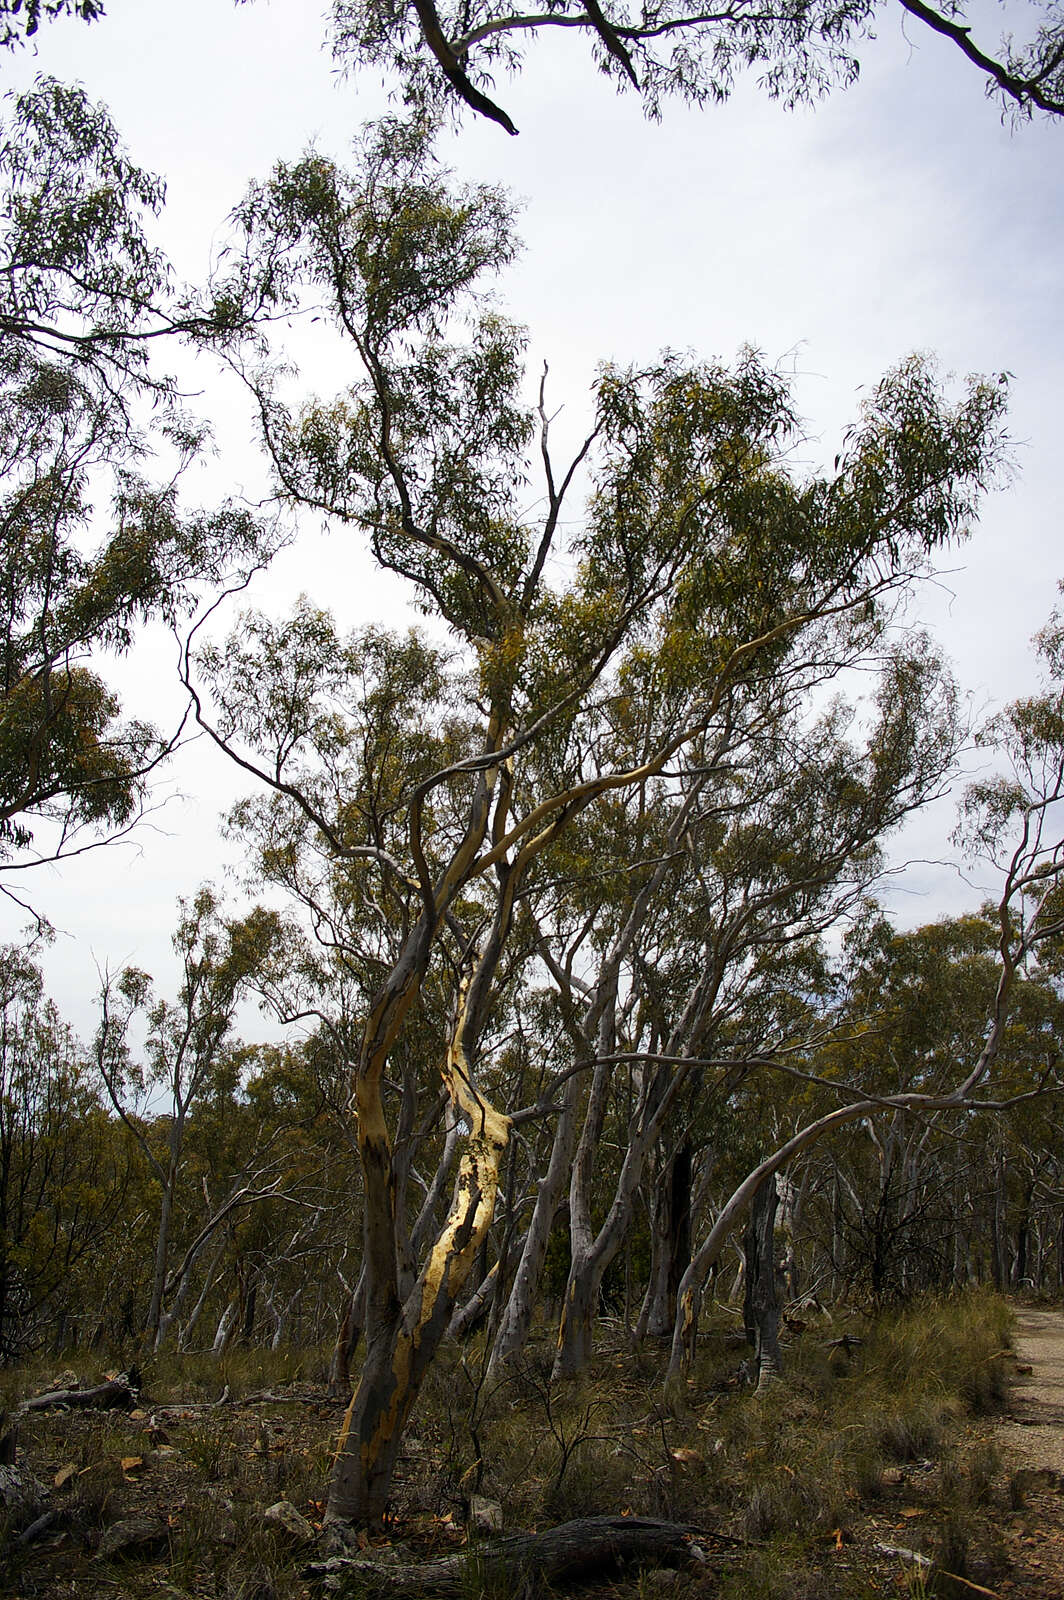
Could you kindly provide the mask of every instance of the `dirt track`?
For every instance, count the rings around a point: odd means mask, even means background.
[[[1032,1600],[1064,1600],[1064,1440],[1064,1315],[1063,1311],[1017,1307],[1015,1338],[1017,1369],[1010,1391],[1007,1413],[995,1429],[1012,1480],[1017,1511],[1004,1517],[1002,1532],[1011,1565],[1011,1576],[1001,1583],[1000,1594]]]
[[[1049,1468],[1064,1474],[1064,1311],[1017,1307],[1015,1347],[1019,1370],[1011,1389],[1008,1408],[1008,1419],[1002,1422],[998,1438],[1002,1447],[1014,1457],[1018,1467]]]

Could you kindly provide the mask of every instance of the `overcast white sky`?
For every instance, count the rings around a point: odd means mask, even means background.
[[[1064,123],[1004,130],[976,72],[945,42],[901,18],[886,12],[856,87],[810,110],[786,112],[745,83],[726,106],[698,112],[670,105],[660,126],[644,122],[635,96],[618,97],[570,35],[533,48],[523,78],[497,89],[521,136],[470,118],[446,153],[462,176],[505,183],[523,198],[524,257],[500,286],[506,311],[531,328],[530,371],[550,362],[552,399],[575,438],[597,362],[649,358],[666,345],[726,359],[750,342],[797,374],[797,397],[810,431],[809,460],[830,459],[865,386],[912,349],[936,351],[946,371],[1014,374],[1010,428],[1022,474],[1007,493],[995,495],[944,582],[921,597],[919,614],[944,642],[976,709],[1003,702],[1032,686],[1031,634],[1048,616],[1064,566],[1060,548]],[[81,82],[109,107],[135,159],[166,176],[170,196],[160,238],[183,277],[199,278],[247,181],[313,143],[341,160],[359,124],[388,105],[377,79],[338,79],[320,45],[323,28],[301,0],[262,0],[235,10],[222,0],[109,0],[107,18],[89,28],[70,22],[40,28],[39,50],[0,59],[0,83],[21,88],[40,70]],[[183,753],[160,792],[166,803],[132,843],[97,852],[21,883],[60,933],[44,964],[63,1014],[89,1034],[97,966],[142,965],[166,988],[174,981],[169,942],[176,898],[239,863],[217,834],[218,815],[244,787],[223,760],[200,748]],[[303,589],[349,624],[402,617],[393,586],[382,585],[348,537],[309,525],[256,591],[258,602],[281,608]],[[261,494],[263,482],[240,397],[204,374],[205,408],[218,418],[218,456],[189,479],[188,494],[206,503],[229,493]],[[130,711],[164,721],[177,708],[171,641],[152,634],[119,673]],[[895,907],[908,924],[970,905],[976,895],[943,869],[913,868]],[[909,829],[903,848],[911,857],[948,857],[952,810],[945,805]],[[0,937],[18,938],[21,918],[0,910]]]

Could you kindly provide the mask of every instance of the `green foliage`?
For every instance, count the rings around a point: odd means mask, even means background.
[[[175,484],[205,432],[173,407],[166,382],[151,375],[147,362],[154,334],[176,325],[159,310],[169,293],[169,268],[147,237],[146,226],[163,202],[163,184],[128,158],[107,113],[81,91],[44,78],[14,99],[0,135],[0,547],[0,858],[62,855],[82,828],[98,836],[129,825],[143,802],[148,776],[171,742],[145,723],[127,721],[95,664],[101,653],[129,650],[139,624],[156,617],[172,623],[192,606],[192,584],[256,565],[272,545],[263,521],[231,504],[209,516],[181,511]],[[148,435],[134,424],[130,408],[146,389],[158,404]],[[149,482],[144,466],[155,449],[168,458],[162,487]],[[36,837],[40,821],[47,823],[43,844]]]
[[[105,14],[101,0],[0,0],[0,46],[14,47],[37,32],[42,19],[50,20],[67,15],[76,16],[89,23]]]
[[[385,65],[400,74],[408,99],[420,105],[446,103],[457,113],[459,100],[516,133],[506,113],[485,97],[479,85],[490,87],[497,72],[521,70],[529,43],[540,30],[565,29],[570,39],[587,43],[596,66],[621,89],[636,88],[650,117],[659,117],[664,100],[673,95],[697,105],[725,101],[742,71],[751,69],[768,95],[789,105],[811,101],[858,78],[866,41],[874,40],[880,7],[872,0],[844,0],[837,4],[790,3],[770,9],[745,4],[708,12],[690,0],[642,0],[641,4],[587,8],[562,0],[527,14],[515,15],[497,0],[400,8],[372,0],[334,0],[332,37],[335,54],[343,63]],[[1042,0],[1020,38],[1011,33],[1000,42],[998,61],[974,44],[964,12],[950,8],[941,13],[911,4],[905,10],[952,40],[987,77],[987,88],[1017,117],[1037,109],[1055,116],[1064,111],[1059,15],[1051,0]]]
[[[9,349],[16,340],[40,348],[47,358],[70,356],[88,362],[110,358],[143,366],[147,352],[130,345],[130,335],[139,332],[166,287],[168,270],[164,259],[145,237],[145,216],[157,215],[166,192],[162,181],[129,161],[106,109],[91,102],[83,89],[41,76],[31,90],[13,98],[10,120],[0,128],[0,182],[5,188],[0,214],[0,259],[6,267],[0,279],[0,326]]]
[[[9,947],[0,950],[0,1362],[23,1358],[49,1339],[62,1339],[66,1328],[73,1330],[84,1313],[82,1271],[87,1270],[123,1207],[129,1177],[128,1154],[104,1115],[83,1050],[44,994],[41,972],[24,954]]]

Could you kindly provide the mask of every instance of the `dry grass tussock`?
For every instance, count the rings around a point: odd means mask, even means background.
[[[745,1351],[729,1312],[707,1326],[694,1370],[679,1392],[664,1393],[664,1352],[604,1340],[591,1376],[575,1384],[551,1384],[548,1344],[537,1344],[505,1382],[488,1387],[479,1345],[450,1349],[431,1375],[407,1440],[389,1525],[369,1545],[384,1555],[405,1544],[405,1558],[467,1547],[467,1520],[474,1495],[499,1501],[510,1530],[623,1510],[693,1523],[728,1535],[733,1555],[710,1575],[678,1578],[676,1592],[713,1594],[727,1600],[800,1600],[893,1593],[896,1563],[875,1554],[876,1521],[917,1508],[906,1544],[948,1557],[954,1571],[982,1570],[984,1508],[1005,1494],[992,1444],[973,1436],[964,1419],[991,1411],[1005,1390],[1009,1313],[999,1298],[977,1294],[908,1307],[869,1323],[857,1316],[812,1324],[789,1346],[787,1376],[763,1395],[743,1388],[736,1374]],[[308,1592],[299,1570],[306,1556],[262,1523],[263,1509],[283,1497],[317,1523],[341,1410],[325,1397],[325,1353],[234,1351],[218,1362],[206,1358],[165,1360],[146,1372],[142,1415],[40,1414],[22,1424],[21,1458],[48,1484],[71,1463],[76,1472],[53,1498],[61,1514],[52,1535],[26,1551],[7,1545],[0,1588],[24,1596],[131,1594],[218,1600],[291,1600]],[[161,1550],[113,1563],[93,1556],[104,1529],[132,1513],[154,1516],[166,1530]],[[2,1374],[2,1394],[9,1406],[58,1375],[56,1363]],[[638,1576],[601,1594],[648,1595],[657,1581]],[[849,1350],[831,1344],[846,1331],[863,1341]],[[471,1561],[469,1594],[483,1592]],[[101,1374],[77,1364],[84,1384]]]

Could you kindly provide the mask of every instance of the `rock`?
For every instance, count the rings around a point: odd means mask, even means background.
[[[905,1482],[905,1472],[899,1467],[888,1467],[883,1469],[880,1475],[881,1484],[885,1487],[894,1488],[902,1486]]]
[[[100,1541],[97,1554],[100,1559],[112,1559],[117,1556],[132,1558],[146,1558],[162,1552],[168,1548],[169,1538],[168,1528],[164,1522],[157,1518],[144,1515],[135,1515],[117,1522],[106,1529]]]
[[[282,1500],[264,1510],[263,1520],[266,1525],[276,1531],[285,1535],[294,1542],[300,1544],[312,1543],[316,1537],[315,1530],[307,1519],[288,1501]]]
[[[500,1503],[486,1497],[474,1494],[470,1500],[469,1526],[477,1532],[483,1534],[501,1533],[504,1525],[503,1511]]]

